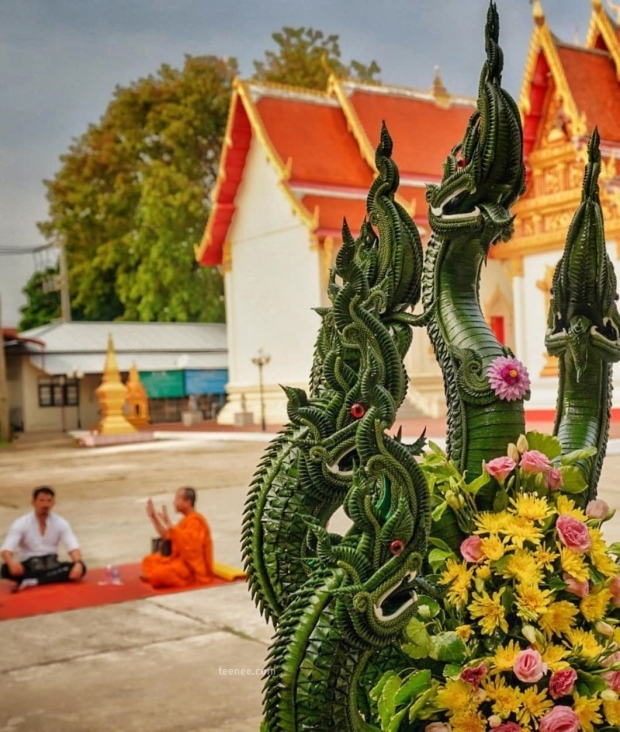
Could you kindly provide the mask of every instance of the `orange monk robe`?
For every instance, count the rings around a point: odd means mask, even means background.
[[[142,571],[145,578],[154,588],[175,587],[183,587],[196,583],[206,583],[213,578],[213,549],[210,529],[206,519],[199,513],[193,512],[186,516],[176,525],[168,529],[173,552],[167,557],[157,554],[147,555],[142,562]]]

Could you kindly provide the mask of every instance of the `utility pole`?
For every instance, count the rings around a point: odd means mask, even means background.
[[[263,354],[262,349],[259,349],[258,356],[252,359],[252,363],[258,367],[259,375],[259,392],[260,404],[261,424],[261,428],[264,433],[266,431],[265,408],[264,400],[263,377],[263,367],[270,362],[270,356]]]
[[[8,393],[6,371],[6,366],[4,340],[2,332],[1,299],[0,302],[0,441],[4,441],[8,442],[10,438],[9,409],[8,402]]]
[[[58,242],[59,254],[59,267],[60,287],[61,309],[61,318],[62,322],[71,322],[71,314],[68,273],[66,258],[65,243],[64,238],[61,237]]]

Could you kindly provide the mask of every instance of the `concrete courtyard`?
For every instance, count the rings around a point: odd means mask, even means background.
[[[0,732],[225,732],[257,732],[261,715],[261,671],[271,632],[250,601],[243,583],[106,606],[0,622]],[[57,490],[57,512],[71,521],[90,567],[138,561],[149,549],[152,530],[143,508],[150,495],[159,507],[164,500],[169,506],[174,488],[191,484],[199,490],[198,507],[211,522],[217,559],[240,567],[240,518],[248,483],[265,446],[265,438],[257,433],[240,442],[239,435],[183,435],[184,439],[92,450],[75,448],[62,435],[39,441],[19,440],[16,446],[0,451],[0,533],[3,537],[13,519],[28,510],[31,488],[46,482]],[[620,465],[620,445],[614,439],[604,468],[600,493],[613,507],[620,507],[620,487],[616,478]],[[608,524],[608,539],[620,541],[620,517]],[[335,519],[335,530],[344,528],[344,516]]]

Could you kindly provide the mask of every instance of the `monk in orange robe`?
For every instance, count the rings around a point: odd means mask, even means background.
[[[171,542],[171,555],[152,554],[145,557],[142,561],[143,578],[155,588],[180,588],[197,583],[206,583],[213,578],[213,549],[210,529],[206,519],[195,510],[196,492],[193,488],[184,487],[177,490],[174,501],[175,510],[184,516],[177,525],[172,525],[165,507],[157,514],[151,499],[147,502],[147,513],[160,537]]]

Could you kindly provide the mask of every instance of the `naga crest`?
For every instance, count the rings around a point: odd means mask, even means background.
[[[600,137],[596,127],[588,144],[588,162],[584,176],[581,202],[575,214],[568,232],[564,253],[556,268],[553,279],[546,344],[550,354],[560,355],[569,349],[574,365],[577,382],[582,379],[595,352],[602,361],[615,362],[620,359],[620,317],[616,304],[617,296],[617,284],[614,269],[606,250],[603,219],[599,196],[598,178],[601,166]]]
[[[508,239],[513,231],[510,208],[524,190],[525,168],[522,155],[523,135],[519,112],[514,100],[500,85],[503,66],[503,52],[499,45],[499,19],[495,3],[491,2],[488,10],[485,37],[486,61],[481,72],[477,108],[470,120],[461,143],[453,148],[445,162],[441,185],[428,187],[426,196],[429,203],[429,222],[434,232],[458,235],[460,229],[465,233],[489,228],[491,234],[488,240]]]

